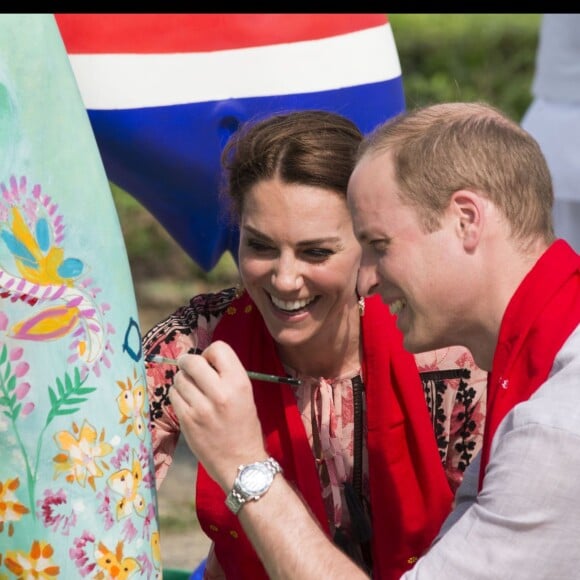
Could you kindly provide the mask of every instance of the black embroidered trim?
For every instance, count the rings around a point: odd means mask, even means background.
[[[471,377],[471,371],[466,368],[457,368],[455,369],[420,372],[420,376],[424,384],[427,381],[437,381],[461,378],[468,379]]]

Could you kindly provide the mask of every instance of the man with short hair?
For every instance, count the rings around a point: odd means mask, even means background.
[[[453,579],[542,578],[574,578],[580,568],[580,357],[580,256],[563,240],[554,240],[551,214],[553,195],[549,171],[537,142],[517,124],[492,107],[478,103],[448,103],[406,112],[380,126],[364,140],[347,192],[355,231],[363,249],[359,278],[359,293],[379,293],[397,319],[407,349],[414,353],[459,344],[469,347],[478,366],[489,371],[486,429],[481,455],[468,469],[456,499],[456,505],[431,548],[403,578]],[[252,501],[251,484],[236,477],[238,465],[259,464],[267,458],[248,377],[230,347],[216,341],[201,355],[183,356],[171,400],[189,446],[226,493],[243,497],[239,519],[272,577],[315,578],[353,578],[364,574],[327,539],[281,474],[266,475],[258,493],[259,501]]]

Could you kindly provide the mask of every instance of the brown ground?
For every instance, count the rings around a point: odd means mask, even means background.
[[[164,569],[177,569],[192,572],[207,555],[210,543],[207,537],[200,528],[194,510],[194,485],[196,469],[195,460],[185,443],[180,443],[172,466],[158,493],[158,502],[160,521],[161,544]]]

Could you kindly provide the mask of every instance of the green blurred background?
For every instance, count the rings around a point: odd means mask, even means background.
[[[407,108],[439,102],[482,100],[499,107],[515,120],[520,121],[531,100],[531,87],[541,14],[388,14],[399,53]],[[172,239],[149,212],[127,194],[114,188],[113,194],[125,240],[136,291],[142,329],[146,330],[157,320],[198,292],[220,288],[237,282],[237,273],[232,257],[227,253],[210,273],[202,271]]]

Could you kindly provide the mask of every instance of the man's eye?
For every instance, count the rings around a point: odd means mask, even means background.
[[[375,240],[370,243],[370,245],[375,253],[380,254],[384,254],[388,251],[389,245],[389,243],[385,240]]]

